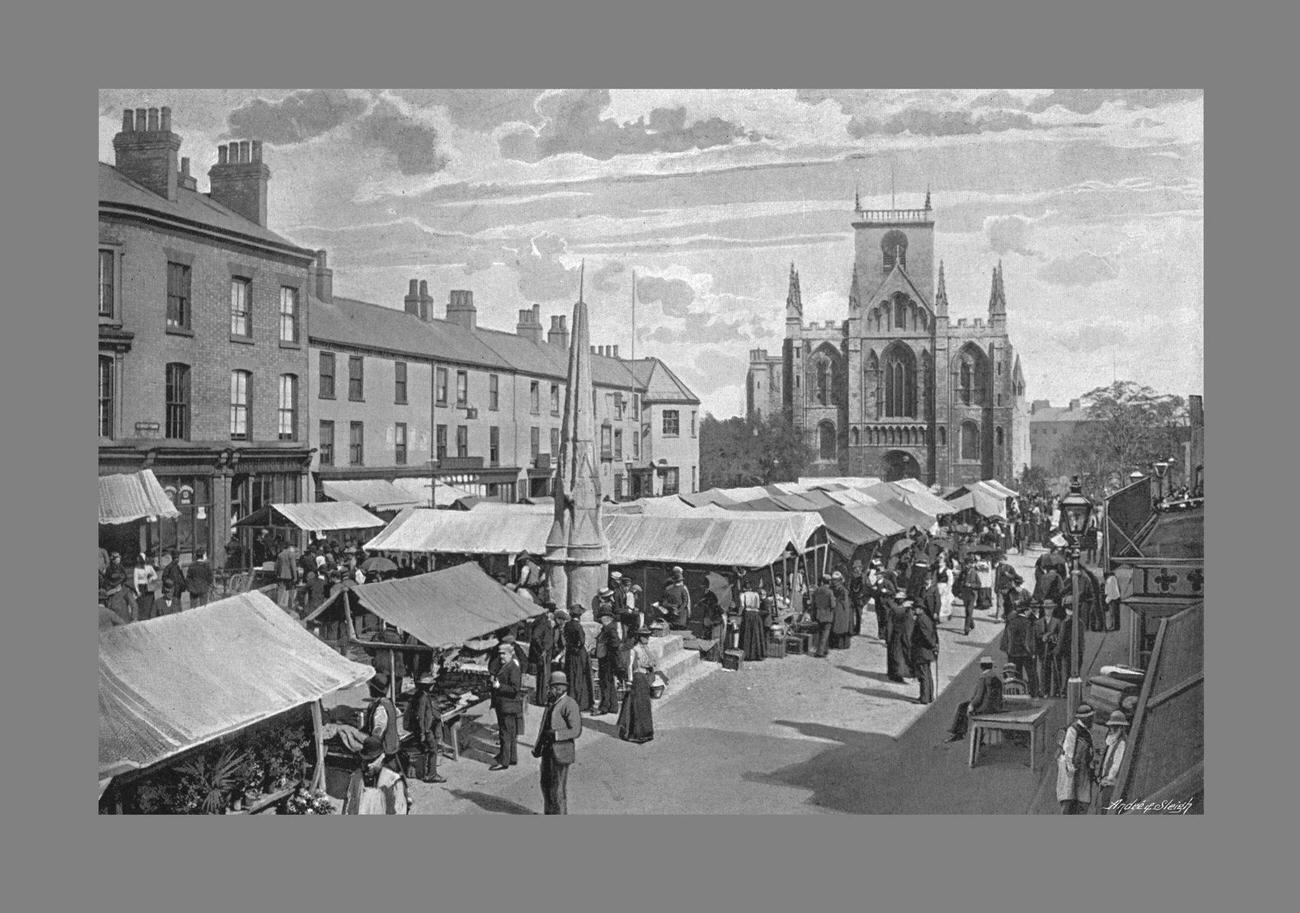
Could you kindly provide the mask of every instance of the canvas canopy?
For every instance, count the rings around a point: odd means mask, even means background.
[[[890,500],[897,500],[933,518],[957,512],[951,503],[931,493],[923,488],[919,491],[898,482],[886,482],[866,489],[864,493],[881,501]]]
[[[881,535],[839,505],[835,505],[821,509],[819,513],[831,538],[831,543],[842,556],[851,557],[858,547],[880,540]]]
[[[707,504],[713,504],[725,506],[734,502],[718,489],[709,489],[704,491],[691,493],[682,493],[677,496],[690,505],[697,507]]]
[[[401,489],[391,482],[380,479],[371,480],[329,480],[322,482],[322,488],[326,496],[337,502],[350,502],[367,509],[384,512],[398,510],[428,502],[426,497],[422,500],[411,492]]]
[[[604,524],[610,548],[611,563],[659,562],[682,565],[753,568],[767,566],[781,559],[788,551],[801,552],[809,536],[802,536],[804,523],[793,523],[783,514],[732,513],[727,516],[667,517],[624,515],[607,515]],[[819,517],[814,527],[821,528]]]
[[[151,470],[147,469],[138,472],[99,476],[99,524],[120,524],[147,518],[176,518],[179,513]]]
[[[897,499],[880,500],[875,506],[876,510],[894,520],[905,528],[914,527],[925,530],[934,525],[935,518]]]
[[[878,505],[845,505],[844,510],[854,518],[884,538],[902,533],[907,529],[901,524],[880,511]]]
[[[382,527],[385,522],[351,501],[286,504],[273,504],[262,508],[233,525],[241,527],[264,527],[290,525],[305,531],[314,532]]]
[[[980,515],[986,517],[1006,517],[1006,495],[982,482],[974,482],[957,489],[945,498],[958,510],[973,509]]]
[[[370,583],[342,590],[309,617],[313,620],[328,611],[341,611],[341,601],[346,599],[411,635],[427,646],[439,648],[455,647],[488,633],[542,613],[544,609],[527,596],[508,590],[490,577],[476,563],[468,562],[450,568],[412,577]]]
[[[375,670],[348,660],[317,639],[261,592],[253,591],[183,612],[100,631],[99,640],[99,773],[101,780],[135,769],[146,768],[193,748],[324,696],[369,680]]]
[[[480,505],[470,511],[451,511],[426,508],[408,508],[397,515],[384,530],[365,544],[365,550],[425,553],[492,554],[516,554],[522,551],[543,554],[553,521],[553,512],[527,507],[521,510],[485,509]]]
[[[430,488],[433,481],[429,478],[411,477],[402,477],[394,480],[392,484],[412,497],[415,502],[422,506],[430,504]],[[434,507],[451,507],[464,499],[474,497],[473,493],[461,488],[439,481],[433,487]]]

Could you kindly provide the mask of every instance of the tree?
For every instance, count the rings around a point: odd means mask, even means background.
[[[1159,394],[1150,387],[1130,381],[1118,381],[1109,386],[1099,387],[1082,396],[1090,421],[1077,427],[1063,442],[1059,452],[1061,461],[1072,473],[1092,479],[1090,487],[1100,489],[1112,475],[1123,479],[1134,469],[1146,471],[1152,462],[1167,458],[1177,452],[1187,424],[1186,403],[1182,397],[1170,394]]]
[[[1025,465],[1017,481],[1018,490],[1024,494],[1044,494],[1048,491],[1049,480],[1045,469],[1040,466],[1030,467]]]
[[[757,420],[736,417],[720,420],[706,413],[700,425],[701,488],[733,487],[795,480],[804,473],[812,458],[811,451],[797,434],[779,417]]]

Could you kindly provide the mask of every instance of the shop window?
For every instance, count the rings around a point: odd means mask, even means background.
[[[159,476],[158,480],[180,515],[174,518],[160,519],[157,524],[143,524],[147,541],[146,553],[151,555],[176,549],[182,564],[189,564],[198,548],[212,553],[212,495],[211,478],[203,476]],[[232,522],[238,518],[232,515]]]

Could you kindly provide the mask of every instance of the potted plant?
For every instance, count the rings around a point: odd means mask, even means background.
[[[241,772],[247,763],[247,754],[242,750],[229,745],[218,753],[210,752],[196,756],[177,766],[176,772],[189,788],[194,813],[209,814],[220,814],[229,804],[233,794],[239,791]]]

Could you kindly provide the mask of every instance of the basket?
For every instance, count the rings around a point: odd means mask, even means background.
[[[662,698],[665,691],[666,685],[663,681],[656,681],[651,687],[651,699],[658,699]]]

